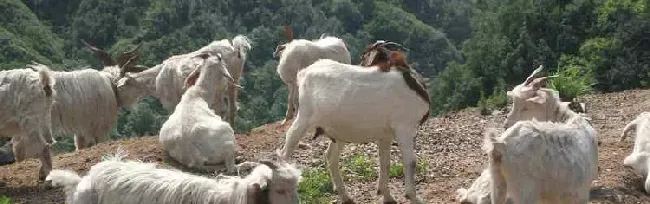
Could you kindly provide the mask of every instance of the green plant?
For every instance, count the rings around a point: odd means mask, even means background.
[[[389,177],[394,178],[400,178],[404,176],[404,167],[402,163],[400,162],[401,163],[396,163],[391,165],[389,169]]]
[[[321,168],[317,169],[308,169],[303,171],[302,178],[298,186],[298,191],[301,203],[325,204],[329,202],[331,196],[331,192],[333,192],[333,186],[330,179],[328,172],[325,168]]]
[[[507,100],[506,91],[500,89],[494,91],[493,94],[488,97],[485,96],[484,92],[481,91],[481,95],[480,99],[478,103],[478,106],[481,111],[481,114],[486,115],[490,114],[492,110],[503,107],[507,104]]]
[[[404,175],[404,166],[402,162],[398,162],[398,163],[391,164],[390,168],[389,169],[389,177],[394,178],[402,178]],[[428,169],[428,165],[424,159],[419,158],[417,159],[416,168],[416,175],[420,177],[425,177]]]
[[[548,83],[549,88],[553,89],[559,92],[560,100],[567,101],[573,101],[573,99],[593,92],[593,78],[591,74],[590,70],[579,64],[574,61],[570,61],[563,66],[560,66],[557,70],[553,75],[557,75],[557,77],[550,79]]]
[[[53,152],[58,153],[64,153],[71,152],[75,150],[74,139],[74,135],[68,134],[62,134],[60,135],[56,135],[55,138],[57,142],[54,144],[52,148]]]
[[[349,162],[345,162],[348,163],[347,168],[352,173],[349,175],[354,175],[362,180],[369,181],[377,178],[377,171],[372,167],[376,166],[375,162],[372,162],[370,157],[363,154],[355,154],[355,155],[351,157]]]
[[[0,204],[10,204],[12,203],[10,198],[4,195],[1,195],[0,198]]]

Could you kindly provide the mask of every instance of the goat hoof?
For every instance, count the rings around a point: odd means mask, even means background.
[[[382,203],[387,204],[397,204],[397,202],[393,200],[394,201],[385,201]]]
[[[376,193],[376,195],[382,195],[382,191],[381,190],[377,190]]]

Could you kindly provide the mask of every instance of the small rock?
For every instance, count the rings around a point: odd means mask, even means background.
[[[298,144],[298,148],[305,149],[310,149],[311,147],[311,145],[305,143],[299,142]]]

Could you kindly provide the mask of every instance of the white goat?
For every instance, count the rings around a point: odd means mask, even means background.
[[[484,169],[481,174],[472,184],[469,189],[461,188],[456,191],[457,194],[456,199],[462,204],[492,204],[491,196],[492,178],[490,169]],[[506,204],[512,204],[512,199],[507,199]]]
[[[234,132],[230,125],[224,121],[210,109],[209,103],[215,100],[218,84],[222,84],[222,78],[226,77],[232,82],[234,80],[229,73],[219,53],[215,56],[208,53],[203,53],[191,58],[183,58],[199,66],[186,78],[185,83],[187,88],[175,110],[161,127],[159,137],[163,150],[180,163],[189,167],[204,170],[214,171],[217,163],[225,163],[228,173],[235,173],[235,141]]]
[[[242,88],[238,84],[241,77],[246,59],[247,52],[251,47],[249,39],[242,35],[238,35],[232,39],[232,45],[228,39],[214,41],[208,45],[203,47],[196,51],[181,55],[173,56],[154,68],[159,69],[155,79],[155,95],[161,102],[166,110],[173,113],[176,106],[180,101],[185,89],[183,84],[189,73],[196,69],[199,65],[196,60],[189,59],[198,54],[207,52],[213,55],[221,54],[228,70],[236,81],[227,85],[228,103],[228,114],[223,114],[223,93],[224,85],[220,84],[219,88],[215,90],[217,96],[214,101],[209,102],[211,108],[219,115],[224,116],[229,122],[231,126],[234,126],[235,113],[237,109],[238,90],[234,88]],[[126,79],[122,79],[118,84],[118,90],[128,89],[131,83],[128,81],[136,77],[127,75]],[[147,77],[140,80],[150,84],[152,73],[136,76],[139,77]],[[142,92],[132,96],[124,96],[131,98],[139,98],[152,91]],[[149,84],[139,86],[152,87]],[[155,68],[158,66],[162,66],[162,68]]]
[[[300,179],[301,172],[292,165],[281,161],[280,162],[262,161],[263,165],[256,166],[251,174],[243,178],[234,177],[206,178],[176,170],[157,168],[155,163],[143,163],[136,161],[124,161],[119,154],[114,157],[107,159],[91,167],[87,175],[82,177],[71,171],[65,170],[54,170],[48,175],[46,180],[51,181],[54,186],[63,186],[66,196],[66,202],[70,204],[169,204],[192,203],[243,204],[299,204],[297,185]]]
[[[527,78],[525,82],[515,87],[511,91],[507,91],[507,96],[513,100],[513,105],[504,123],[505,128],[511,127],[515,123],[519,121],[535,119],[539,121],[565,122],[574,117],[579,116],[580,115],[569,108],[570,102],[561,102],[557,91],[545,88],[541,88],[548,77],[535,78],[534,75],[540,72],[544,68],[540,66]]]
[[[571,119],[565,123],[540,122],[535,119],[517,122],[498,137],[496,131],[488,130],[485,136],[484,148],[489,158],[490,168],[492,179],[492,203],[505,203],[508,195],[514,203],[588,203],[590,187],[593,180],[597,178],[598,168],[598,148],[596,132],[585,118],[578,116]]]
[[[12,135],[13,151],[16,162],[20,162],[28,158],[39,158],[40,162],[39,181],[44,180],[46,175],[51,171],[52,165],[52,161],[50,151],[51,145],[54,141],[52,136],[51,121],[51,112],[53,101],[57,94],[53,87],[56,84],[51,72],[46,66],[31,65],[29,69],[19,69],[0,71],[0,106],[3,107],[0,111],[0,135],[5,136]]]
[[[469,189],[461,188],[456,190],[457,195],[456,198],[461,204],[491,204],[491,181],[491,177],[489,169],[484,169],[480,175],[471,185]]]
[[[625,126],[621,135],[619,142],[623,142],[625,138],[630,131],[636,130],[636,136],[634,145],[632,153],[625,158],[623,162],[624,166],[632,168],[636,173],[641,175],[645,177],[644,188],[647,193],[650,193],[650,176],[648,175],[650,168],[650,162],[648,159],[650,156],[650,112],[644,112],[639,114],[635,119]]]
[[[347,203],[353,202],[345,189],[343,181],[340,175],[338,162],[340,154],[346,143],[355,143],[378,142],[380,161],[378,191],[383,197],[383,202],[395,202],[388,189],[388,173],[390,162],[390,148],[392,141],[396,139],[402,152],[405,171],[406,197],[414,203],[423,203],[416,195],[415,182],[415,160],[414,147],[417,128],[429,110],[429,103],[409,87],[404,78],[402,71],[381,72],[378,67],[370,68],[341,63],[328,59],[321,59],[298,73],[299,99],[301,105],[296,118],[287,132],[285,144],[280,152],[283,158],[289,159],[297,145],[298,141],[304,136],[308,127],[313,126],[320,127],[332,141],[326,153],[332,180],[342,202]],[[413,81],[414,85],[424,90],[423,85]]]
[[[138,52],[141,45],[129,51],[123,53],[119,56],[117,61],[113,60],[106,52],[83,41],[81,41],[104,62],[104,67],[102,71],[87,68],[79,70],[69,71],[59,71],[52,73],[57,82],[53,88],[58,92],[52,110],[52,122],[53,130],[56,134],[65,133],[70,133],[74,134],[75,146],[77,150],[86,148],[93,144],[97,144],[106,140],[106,135],[117,122],[118,113],[118,109],[121,105],[116,96],[117,92],[114,83],[127,71],[133,71],[136,69],[134,65],[138,57]],[[44,66],[40,64],[34,62],[35,65]]]
[[[277,72],[282,80],[288,88],[287,110],[282,124],[294,118],[295,112],[299,107],[298,95],[297,73],[301,70],[320,59],[330,59],[342,63],[351,64],[351,55],[342,39],[330,36],[322,37],[313,41],[304,39],[291,39],[291,41],[277,46],[273,54],[274,57],[279,57],[279,63],[277,67]]]

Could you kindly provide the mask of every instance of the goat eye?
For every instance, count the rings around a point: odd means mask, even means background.
[[[282,189],[278,190],[276,190],[277,195],[278,194],[282,194],[282,195],[286,194],[286,190]]]

